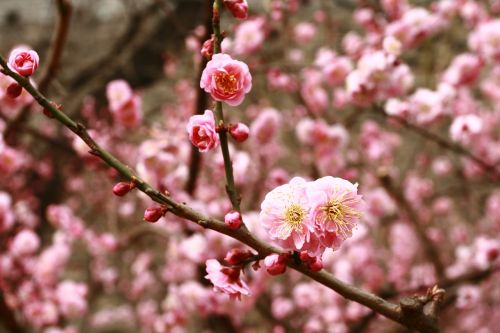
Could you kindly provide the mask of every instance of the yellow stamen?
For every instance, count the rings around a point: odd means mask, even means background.
[[[218,88],[222,90],[226,94],[233,94],[237,89],[237,79],[233,74],[229,74],[225,72],[220,72],[216,74],[215,75],[215,82]]]
[[[334,223],[336,227],[336,232],[344,237],[348,237],[350,232],[350,228],[347,219],[353,218],[362,216],[360,212],[346,204],[344,200],[342,200],[343,195],[341,198],[330,199],[325,206],[322,207],[322,209],[325,214],[325,222],[330,221]]]

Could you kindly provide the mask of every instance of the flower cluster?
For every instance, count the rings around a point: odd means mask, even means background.
[[[337,249],[344,240],[351,236],[353,229],[360,217],[363,210],[364,203],[361,197],[357,192],[357,186],[344,179],[327,176],[312,182],[308,182],[302,178],[298,177],[293,178],[288,184],[281,185],[267,194],[261,205],[260,222],[267,231],[270,237],[285,249],[295,251],[305,251],[314,256],[321,256],[326,248]]]

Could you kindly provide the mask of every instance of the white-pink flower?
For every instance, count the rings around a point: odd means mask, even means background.
[[[205,110],[204,115],[195,115],[190,118],[186,128],[189,135],[189,138],[192,144],[198,148],[200,152],[205,152],[209,150],[213,149],[217,147],[219,143],[218,135],[216,131],[215,120],[213,113],[209,110]]]
[[[314,224],[314,232],[324,247],[337,248],[341,242],[350,237],[353,229],[359,220],[365,203],[357,192],[357,186],[344,179],[327,176],[308,183],[306,190],[307,198],[311,207],[311,219]]]
[[[23,256],[30,255],[37,251],[40,245],[40,240],[36,234],[32,231],[28,229],[24,229],[17,234],[14,238],[11,244],[10,248],[10,252],[15,256]]]
[[[213,283],[214,287],[214,291],[225,293],[229,295],[233,299],[237,298],[240,299],[242,295],[250,295],[250,291],[248,285],[244,281],[240,279],[240,270],[237,268],[223,267],[218,261],[214,259],[210,259],[206,261],[206,270],[208,274],[205,277]]]
[[[268,231],[270,238],[277,241],[279,245],[288,250],[299,251],[306,250],[310,247],[311,237],[313,230],[313,225],[310,218],[310,210],[305,192],[306,182],[303,178],[295,177],[289,183],[277,187],[267,194],[261,205],[260,221],[264,228]]]
[[[200,87],[210,94],[214,100],[225,102],[233,107],[241,104],[246,94],[251,90],[252,84],[252,78],[248,66],[243,62],[232,59],[229,55],[220,53],[214,55],[203,71],[200,83]]]

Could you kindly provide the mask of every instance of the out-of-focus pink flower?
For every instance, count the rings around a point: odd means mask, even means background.
[[[133,92],[127,81],[120,79],[114,80],[109,82],[106,87],[106,97],[107,97],[110,109],[115,111],[125,106],[126,103],[131,100],[133,96]]]
[[[86,299],[87,291],[87,286],[82,283],[77,283],[73,281],[65,280],[58,285],[56,292],[56,298],[60,309],[63,314],[68,318],[77,318],[81,316],[86,312],[87,308],[87,303]]]
[[[233,107],[241,104],[246,94],[251,90],[252,84],[252,78],[248,67],[245,63],[232,59],[228,54],[215,54],[209,62],[203,71],[200,83],[200,87],[210,94],[217,101],[225,102]]]
[[[402,49],[402,45],[400,41],[396,38],[393,36],[388,36],[384,38],[383,43],[383,48],[386,53],[397,57],[401,54]]]
[[[23,256],[30,255],[37,251],[40,245],[40,240],[38,236],[32,231],[28,229],[24,229],[15,236],[10,246],[10,253],[15,256],[19,257]]]
[[[235,18],[242,19],[246,19],[248,16],[248,4],[246,0],[224,0],[224,4]]]
[[[261,47],[265,39],[266,33],[264,27],[265,21],[259,17],[260,18],[251,19],[242,23],[238,25],[235,31],[234,43],[234,47],[233,47],[235,54],[241,54],[246,55],[258,51]],[[229,39],[225,39],[225,41]]]
[[[443,81],[453,86],[468,85],[474,83],[478,76],[483,65],[483,61],[478,57],[473,54],[467,53],[465,54],[460,54],[455,58],[450,66],[445,72],[443,76]]]
[[[231,229],[235,230],[239,228],[243,222],[242,223],[242,218],[240,213],[236,211],[230,211],[225,215],[224,220],[225,224]]]
[[[4,192],[0,192],[0,233],[4,232],[10,229],[14,223],[15,219],[13,210],[12,206],[12,201],[11,197],[8,193]]]
[[[6,90],[6,94],[9,98],[14,99],[20,96],[23,90],[22,86],[20,86],[16,81],[8,86]]]
[[[327,176],[307,184],[306,191],[307,197],[311,206],[311,218],[314,224],[315,229],[315,233],[319,238],[322,245],[328,248],[337,248],[340,243],[351,236],[353,228],[359,220],[364,208],[364,203],[361,197],[357,192],[357,186],[344,179]]]
[[[309,205],[305,194],[306,182],[303,178],[295,177],[287,184],[282,185],[274,189],[266,195],[264,200],[261,205],[260,222],[264,228],[268,231],[270,238],[277,241],[279,245],[288,250],[298,251],[305,250],[311,240],[311,234],[314,230],[309,211],[310,211]]]
[[[481,290],[478,286],[470,285],[462,285],[457,290],[457,294],[456,307],[460,309],[470,309],[475,307],[479,300],[481,296]]]
[[[492,20],[479,24],[477,28],[469,35],[469,47],[473,50],[477,52],[483,57],[488,60],[492,61],[496,61],[500,60],[500,19],[495,19],[497,20]]]
[[[215,148],[219,145],[219,139],[218,135],[216,131],[215,120],[212,110],[205,110],[204,115],[197,115],[191,116],[189,120],[186,128],[189,135],[189,138],[193,145],[197,147],[200,152],[205,152]]]
[[[450,130],[450,137],[455,141],[466,143],[470,142],[470,139],[481,132],[483,127],[482,119],[478,116],[473,114],[469,114],[467,115],[463,115],[456,117],[451,125]]]
[[[310,42],[314,37],[316,33],[316,29],[314,25],[308,22],[301,22],[295,26],[294,32],[294,36],[297,43],[301,44]]]
[[[272,275],[278,275],[283,274],[286,270],[286,256],[278,254],[272,254],[265,257],[264,262],[267,272]]]
[[[346,57],[335,57],[332,61],[327,64],[322,68],[322,72],[326,82],[332,86],[339,85],[344,83],[345,79],[353,67],[351,61]]]
[[[238,142],[242,142],[246,141],[249,135],[250,130],[249,130],[248,126],[242,123],[238,123],[229,126],[229,132],[232,137]]]
[[[225,267],[220,264],[217,260],[213,259],[206,260],[206,270],[208,274],[204,277],[211,281],[214,286],[214,291],[225,293],[229,295],[231,299],[241,299],[241,295],[250,295],[250,291],[248,286],[244,281],[240,279],[240,269],[236,268]]]
[[[8,63],[9,67],[18,73],[23,76],[29,76],[34,74],[39,65],[39,57],[35,50],[30,50],[24,47],[20,47],[15,49],[10,53]]]
[[[278,133],[279,127],[281,125],[282,119],[281,115],[276,109],[272,108],[265,108],[260,112],[258,116],[253,122],[250,127],[251,140],[255,139],[258,144],[262,145],[271,143],[276,137]]]

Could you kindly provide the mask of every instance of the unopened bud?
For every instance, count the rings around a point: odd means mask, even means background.
[[[315,257],[313,261],[308,265],[310,270],[314,272],[317,272],[323,269],[323,265],[322,261],[320,257]]]
[[[6,90],[6,94],[9,98],[14,99],[20,96],[23,88],[16,82],[14,82],[9,85]]]
[[[208,60],[209,60],[212,58],[214,50],[214,46],[215,38],[213,34],[211,37],[211,38],[205,41],[202,46],[201,51],[202,56]]]
[[[154,207],[150,207],[146,209],[144,215],[144,219],[145,221],[153,223],[158,221],[161,217],[165,215],[166,211],[167,211],[165,207],[160,206],[156,206]]]
[[[238,265],[245,261],[246,260],[252,257],[254,255],[249,251],[236,248],[234,248],[227,252],[227,253],[224,259],[228,265]]]
[[[229,127],[229,132],[232,137],[238,142],[242,142],[246,141],[249,135],[249,127],[242,123],[238,123],[236,124],[231,124]]]
[[[133,189],[134,187],[133,183],[125,182],[120,182],[113,186],[113,193],[116,195],[121,197],[125,195]]]
[[[233,16],[239,19],[246,19],[248,16],[248,5],[246,0],[224,0],[224,5],[226,6]]]
[[[239,212],[235,211],[229,211],[225,216],[224,220],[226,225],[228,225],[229,228],[235,230],[239,228],[241,226],[242,222],[241,214]]]

